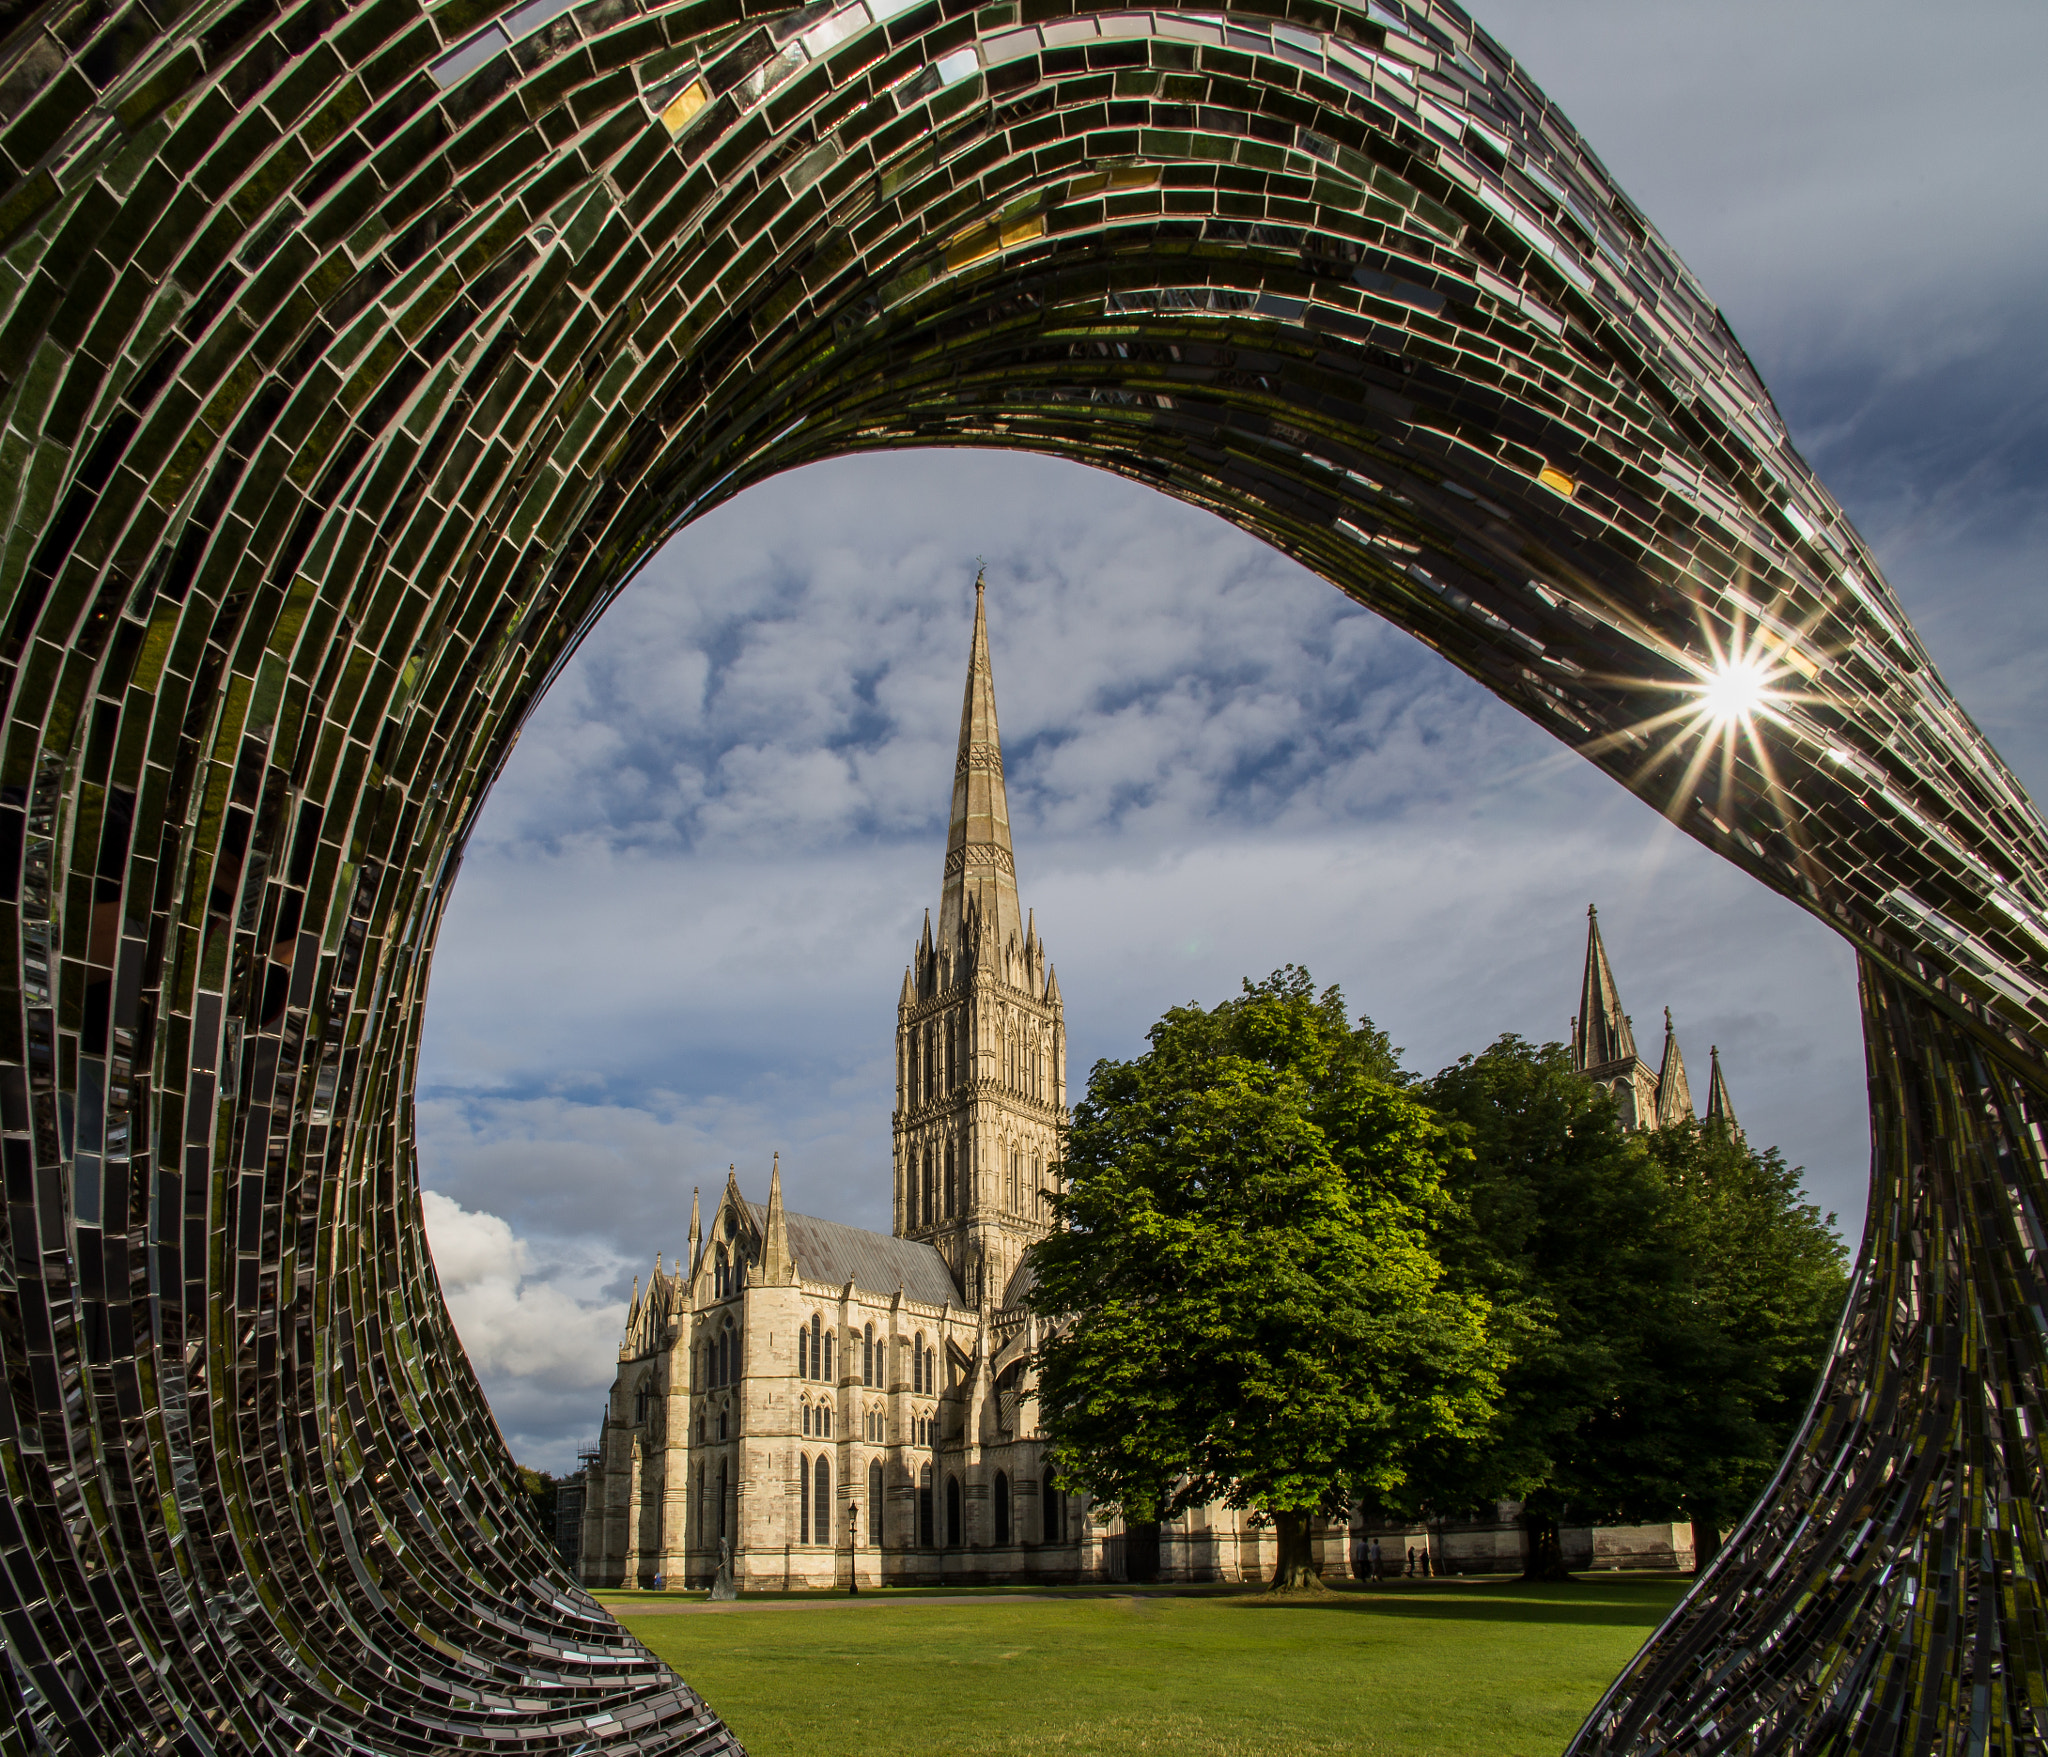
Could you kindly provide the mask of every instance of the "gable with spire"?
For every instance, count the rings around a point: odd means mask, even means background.
[[[1664,1008],[1664,1035],[1659,1065],[1653,1070],[1638,1052],[1631,1019],[1624,1009],[1601,931],[1596,906],[1588,905],[1588,932],[1579,1012],[1572,1020],[1569,1042],[1572,1068],[1613,1093],[1625,1129],[1667,1128],[1695,1117],[1694,1101],[1670,1009]],[[1716,1047],[1713,1051],[1708,1119],[1735,1126]]]

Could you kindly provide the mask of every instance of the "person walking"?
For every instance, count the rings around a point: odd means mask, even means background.
[[[1371,1576],[1377,1583],[1382,1577],[1382,1542],[1376,1537],[1370,1543],[1370,1558]]]

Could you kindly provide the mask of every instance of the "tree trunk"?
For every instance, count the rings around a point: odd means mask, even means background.
[[[1694,1575],[1704,1573],[1717,1554],[1723,1541],[1718,1519],[1712,1516],[1693,1518],[1691,1527],[1695,1551]]]
[[[1526,1539],[1524,1579],[1535,1581],[1569,1581],[1573,1578],[1563,1564],[1557,1519],[1553,1516],[1524,1508],[1522,1518]]]
[[[1281,1511],[1274,1514],[1278,1546],[1276,1570],[1269,1589],[1274,1592],[1326,1592],[1315,1561],[1311,1539],[1311,1515],[1305,1511]]]

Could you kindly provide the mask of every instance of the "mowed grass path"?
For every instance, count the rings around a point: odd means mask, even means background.
[[[1451,1580],[1338,1591],[1322,1602],[1269,1603],[1258,1597],[1085,1596],[958,1603],[874,1593],[857,1602],[755,1600],[719,1612],[636,1616],[628,1596],[610,1601],[624,1623],[704,1695],[757,1757],[1016,1757],[1045,1752],[1061,1757],[1250,1757],[1367,1753],[1391,1757],[1555,1757],[1608,1683],[1681,1595],[1678,1580],[1597,1578],[1555,1586]]]

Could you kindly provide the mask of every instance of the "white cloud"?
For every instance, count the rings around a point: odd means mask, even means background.
[[[511,1383],[553,1395],[599,1392],[609,1384],[626,1315],[623,1302],[583,1300],[571,1289],[589,1273],[589,1261],[555,1267],[555,1278],[535,1270],[530,1247],[501,1216],[467,1208],[429,1188],[421,1198],[428,1235],[448,1307],[464,1347],[489,1393]]]

